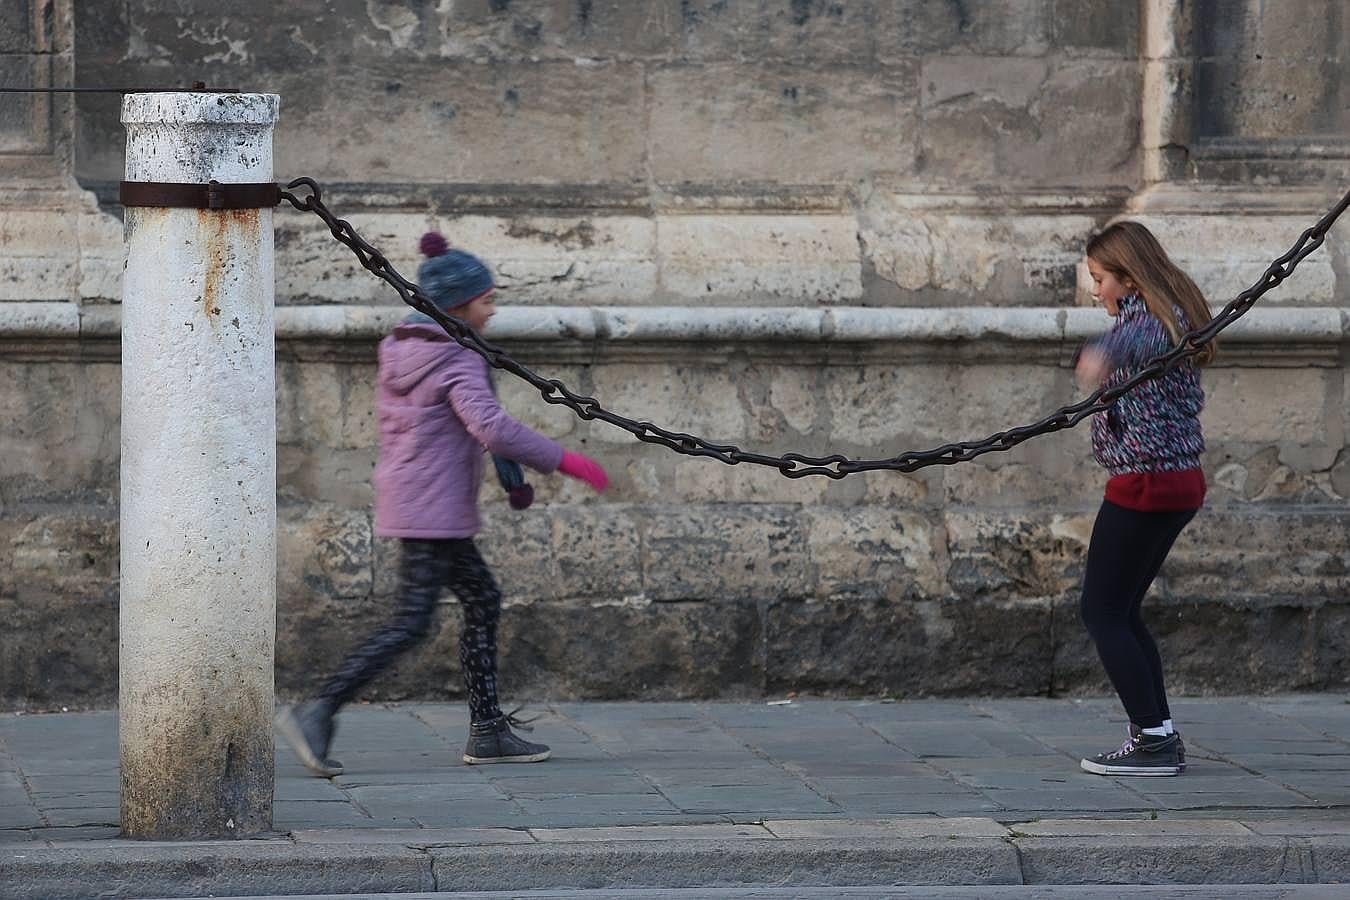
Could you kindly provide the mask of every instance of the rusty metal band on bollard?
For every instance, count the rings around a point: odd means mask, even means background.
[[[119,202],[126,207],[185,208],[208,209],[247,209],[268,208],[278,205],[282,199],[281,186],[275,183],[223,183],[213,180],[203,184],[186,183],[121,181],[119,187]]]

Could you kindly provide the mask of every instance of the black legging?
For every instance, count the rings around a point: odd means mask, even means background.
[[[1095,523],[1088,551],[1080,611],[1107,673],[1132,723],[1141,728],[1156,728],[1170,718],[1159,651],[1141,616],[1141,602],[1180,532],[1197,511],[1137,512],[1104,500]]]
[[[433,612],[443,589],[448,587],[459,600],[465,616],[460,638],[460,657],[473,722],[487,721],[501,715],[497,700],[496,671],[496,632],[500,614],[500,592],[491,572],[470,538],[434,540],[402,539],[398,608],[390,619],[348,656],[321,690],[318,699],[327,703],[335,713],[400,655],[429,634]]]

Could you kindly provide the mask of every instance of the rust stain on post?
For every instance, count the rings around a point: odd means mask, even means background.
[[[199,233],[206,235],[206,266],[203,287],[203,308],[209,322],[216,325],[221,312],[220,299],[222,282],[229,274],[238,252],[257,252],[260,216],[258,209],[238,209],[234,210],[197,210]]]

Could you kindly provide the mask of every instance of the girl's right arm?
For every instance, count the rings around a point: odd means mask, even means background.
[[[1109,371],[1121,369],[1133,371],[1142,367],[1148,360],[1171,349],[1172,345],[1165,327],[1156,317],[1149,314],[1120,323],[1105,335],[1088,346],[1105,358]]]
[[[486,361],[472,352],[465,350],[453,351],[446,373],[447,398],[457,416],[475,439],[492,453],[520,463],[543,473],[550,473],[558,469],[563,457],[563,449],[558,443],[534,431],[509,415],[501,406],[493,392],[488,376]]]

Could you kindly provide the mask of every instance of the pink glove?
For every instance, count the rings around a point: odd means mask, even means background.
[[[584,481],[598,492],[604,491],[608,484],[608,476],[600,464],[582,454],[569,451],[564,451],[558,470],[565,475]]]

